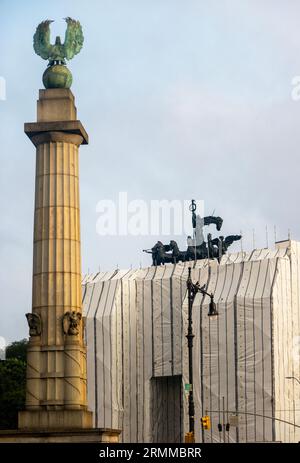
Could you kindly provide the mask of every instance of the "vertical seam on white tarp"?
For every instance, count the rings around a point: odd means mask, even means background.
[[[242,266],[240,275],[236,290],[236,292],[234,296],[234,331],[235,363],[235,389],[236,413],[238,414],[239,410],[239,406],[238,385],[238,353],[237,332],[237,296],[241,283],[243,276],[245,266],[245,262],[241,262],[241,266]],[[240,428],[236,427],[236,442],[239,442],[239,429]]]
[[[280,327],[281,331],[280,340],[281,338],[282,348],[283,364],[284,364],[285,358],[284,351],[285,345],[285,314],[285,310],[281,310],[281,322]],[[283,406],[283,419],[286,420],[286,406],[285,394],[283,394],[283,404],[280,403],[280,410]],[[281,276],[281,301],[283,300],[286,302],[283,295],[284,291],[283,290],[283,281],[286,277],[285,272],[285,268],[284,271],[284,279],[282,274]],[[283,430],[284,442],[286,442],[286,426],[287,425],[283,424]],[[283,376],[279,378],[282,383],[284,382],[284,374]],[[283,267],[283,263],[282,262],[281,270],[281,274],[283,273],[282,268]],[[283,366],[283,372],[284,370],[284,365]],[[284,389],[284,385],[282,384],[283,385],[283,389]]]
[[[112,316],[113,308],[115,308],[115,297],[118,286],[118,280],[115,285],[109,316],[109,328],[110,348],[110,385],[111,397],[110,401],[111,407],[111,423],[110,427],[113,428],[113,377],[112,373],[113,365],[113,351],[112,330]],[[116,324],[117,322],[117,317],[115,312],[116,320]]]
[[[276,437],[275,436],[275,429],[276,425],[275,420],[275,382],[274,349],[274,326],[273,297],[273,292],[276,279],[278,270],[278,263],[279,259],[276,257],[276,261],[274,273],[270,291],[270,323],[271,331],[270,335],[271,341],[271,365],[272,379],[271,384],[272,406],[272,441],[275,441]]]
[[[211,387],[212,381],[211,362],[211,335],[210,322],[208,319],[208,329],[209,349],[209,409],[212,410],[212,394]],[[210,265],[208,270],[209,274],[209,280],[211,277],[211,267]],[[212,443],[212,426],[210,429],[211,441]]]
[[[120,428],[120,407],[119,386],[120,379],[119,374],[119,299],[117,299],[117,303],[115,307],[116,322],[115,331],[115,336],[116,368],[116,383],[115,387],[116,399],[118,405],[117,414],[117,424],[119,430]],[[120,278],[119,285],[121,285],[122,278]],[[123,404],[121,404],[121,410],[123,410]],[[120,290],[119,289],[118,294],[120,294]],[[122,435],[122,439],[123,441],[123,437]],[[121,437],[120,440],[121,442]]]
[[[88,316],[91,308],[93,295],[95,289],[95,285],[92,285],[91,295],[90,298],[88,307],[85,315],[86,323],[86,340],[88,340],[88,323],[90,324],[91,322],[92,326],[92,331],[93,333],[94,319],[90,320],[89,322]],[[88,358],[89,353],[90,351],[88,347],[87,345],[87,367],[94,364],[94,369],[95,367],[95,356],[96,354],[95,349],[95,345],[93,342],[94,346],[94,358]],[[95,426],[97,425],[96,418],[96,407],[94,407],[94,411],[93,420]],[[92,385],[89,381],[88,386],[88,390]],[[95,368],[94,370],[94,378],[95,376]],[[89,399],[89,394],[88,396],[88,401]]]
[[[108,286],[105,303],[104,304],[104,308],[102,314],[102,323],[101,321],[102,327],[102,345],[103,361],[102,365],[103,383],[103,409],[104,427],[106,427],[105,399],[105,390],[106,392],[105,383],[105,375],[106,377],[105,368],[105,360],[104,360],[106,352],[105,351],[104,330],[104,317],[107,305],[107,301],[110,289],[111,284],[111,280],[108,281]],[[97,315],[96,313],[95,316]]]
[[[227,296],[225,297],[226,292],[224,295],[225,299],[224,304],[224,315],[225,323],[224,321],[225,337],[225,345],[226,347],[224,355],[226,364],[226,366],[228,362],[227,357],[227,332],[226,328],[227,324],[227,308],[226,304]],[[219,335],[220,337],[219,322],[219,316],[218,319],[218,366],[219,376],[221,380],[221,376],[220,372],[225,368],[223,363],[221,368],[220,357],[220,340]],[[229,268],[226,264],[225,271],[225,275],[223,275],[223,284],[219,299],[221,304],[223,301],[223,294],[225,290],[226,286],[227,277],[228,269]],[[225,394],[223,390],[222,398],[224,395],[224,407],[226,407],[227,412],[223,414],[226,416],[226,423],[228,423],[228,389],[226,383],[226,406],[225,403]],[[227,439],[225,438],[225,442],[229,440],[229,430],[227,433]],[[232,274],[231,277],[230,288],[232,284]],[[223,383],[223,388],[225,388],[225,386]],[[220,397],[220,391],[219,394]],[[225,423],[222,424],[225,425]],[[223,407],[223,402],[222,405]]]
[[[122,362],[122,403],[123,410],[122,417],[122,424],[123,440],[124,438],[124,430],[125,410],[125,392],[124,390],[125,386],[124,381],[125,383],[124,366],[124,302],[123,279],[121,279],[121,340],[122,350],[121,354]]]
[[[95,287],[95,285],[93,285],[92,288],[92,293],[90,299],[88,308],[86,312],[86,318],[88,317],[91,306],[91,302],[92,300]]]
[[[96,317],[100,302],[104,286],[105,283],[102,283],[102,285],[100,293],[98,300],[97,307],[94,314],[94,360],[95,380],[95,419],[96,427],[98,427],[99,426],[98,421],[98,384],[97,363],[97,332],[96,325],[97,321]]]
[[[294,303],[294,296],[293,298],[294,290],[293,271],[292,260],[294,253],[294,248],[291,247],[291,251],[289,257],[290,282],[290,292],[291,298],[290,302],[291,304],[291,314],[290,312],[291,318],[290,324],[291,326],[292,343],[293,345],[294,333],[294,325],[293,321],[294,309],[293,311]],[[295,424],[295,388],[295,382],[293,379],[291,385],[292,389],[292,393],[293,401],[292,399],[293,409],[293,423]],[[295,374],[294,362],[292,360],[292,376],[295,377],[296,372]],[[291,432],[293,432],[293,437],[292,441],[295,441],[295,426],[294,426]],[[298,385],[297,383],[296,388]],[[289,420],[290,422],[290,417]]]
[[[289,317],[291,308],[290,303],[291,290],[291,286],[290,285],[290,290],[288,293],[287,275],[285,279],[286,307],[286,332],[287,348],[289,351],[290,343],[290,336],[292,329],[289,322]],[[287,396],[288,410],[288,417],[287,421],[291,422],[291,416],[290,401],[289,396],[290,394],[288,392]],[[285,272],[286,276],[287,274],[290,270],[289,262],[285,259]],[[288,425],[288,442],[291,442],[291,437],[292,427]],[[290,363],[289,361],[290,355],[288,355],[288,361],[287,366],[290,373]],[[293,387],[293,385],[294,381],[292,379],[292,382],[288,384],[289,387]],[[289,275],[289,282],[291,285],[291,275]],[[293,370],[292,373],[293,375]]]
[[[181,339],[183,339],[183,301],[184,299],[182,294],[183,292],[183,275],[185,271],[186,266],[184,265],[183,264],[182,271],[180,277],[180,292],[181,310],[181,314],[180,318],[181,326]],[[183,373],[183,350],[181,347],[181,370]],[[186,280],[185,282],[185,295],[187,290],[186,287]]]
[[[261,268],[260,264],[259,269],[259,270],[254,289],[253,294],[253,300],[252,304],[253,312],[252,316],[253,320],[252,319],[253,327],[253,390],[254,410],[254,414],[255,414],[253,418],[254,420],[254,439],[256,442],[257,438],[257,423],[256,410],[257,412],[256,405],[256,347],[255,326],[255,298],[256,292],[258,285]]]
[[[139,367],[138,363],[139,359],[139,345],[138,341],[139,319],[139,312],[137,302],[137,282],[135,277],[134,281],[135,291],[135,312],[136,324],[135,322],[136,328],[135,333],[136,355],[135,373],[136,377],[136,398],[135,396],[136,404],[136,440],[133,442],[138,442],[139,418],[139,402],[138,398],[139,386],[138,379]]]
[[[153,283],[157,270],[158,267],[156,265],[154,273],[152,276],[151,283],[151,314],[152,332],[152,377],[156,376],[155,375],[154,366],[154,324],[153,313],[154,309],[153,302]],[[153,400],[152,403],[153,405]]]
[[[244,313],[243,321],[244,325],[244,398],[245,420],[245,437],[246,443],[248,440],[248,417],[247,413],[248,409],[247,383],[247,340],[246,317],[246,301],[247,293],[251,280],[253,265],[253,261],[251,261],[250,264],[250,271],[244,294],[244,301],[243,305]]]
[[[264,250],[263,249],[259,249],[261,250],[258,250],[258,253],[256,257],[256,260],[260,260],[262,254]]]
[[[83,286],[82,295],[82,305],[86,294],[87,288],[87,284],[83,284],[85,285],[81,285]]]
[[[288,331],[287,329],[288,323],[287,319],[286,306],[283,312],[283,338],[282,336],[283,341],[283,345],[285,349],[287,348],[286,344],[287,344]],[[287,296],[286,289],[287,285],[286,268],[285,261],[283,261],[284,273],[284,287],[283,285],[284,291],[283,290],[284,296],[285,305],[287,302]],[[287,393],[284,396],[284,420],[288,421],[288,408],[289,406],[286,397]],[[286,424],[284,424],[284,428],[285,442],[288,442],[289,429],[287,428]],[[285,365],[283,366],[288,366],[288,361],[287,361]],[[284,376],[283,374],[282,381],[284,381]],[[286,355],[287,359],[288,360],[288,355],[287,357]],[[283,368],[283,372],[284,374],[284,370]],[[285,390],[285,386],[284,384],[284,388]],[[286,404],[287,401],[287,406]]]
[[[276,360],[277,366],[277,376],[278,380],[277,382],[278,396],[278,400],[279,410],[276,410],[281,420],[283,411],[282,408],[281,403],[284,405],[281,376],[281,368],[282,366],[280,360],[280,352],[283,356],[282,345],[283,338],[282,334],[283,316],[282,311],[280,314],[279,306],[283,299],[282,292],[282,277],[283,279],[282,270],[282,265],[280,265],[280,276],[278,284],[277,294],[278,302],[276,309],[276,318],[277,350]],[[280,436],[280,440],[284,440],[284,434],[283,423],[279,422],[277,427],[278,429],[278,433]]]
[[[198,395],[198,391],[196,395],[196,383],[197,381],[195,377],[195,373],[197,372],[197,364],[199,369],[200,369],[200,359],[197,354],[199,353],[195,351],[195,347],[194,345],[193,351],[195,352],[193,362],[196,366],[194,370],[194,376],[193,383],[194,393],[195,411],[196,414],[197,405],[199,404],[199,408],[201,409],[201,416],[203,416],[202,406],[201,393],[201,374],[200,372],[199,381],[199,386],[198,386],[200,390],[199,397]],[[201,342],[202,335],[200,327],[201,308],[201,304],[202,300],[200,300],[200,304],[199,311],[200,309],[199,318],[199,349],[201,350],[200,344]],[[198,268],[194,268],[195,272],[196,270],[198,271],[198,275],[197,280],[198,282],[202,281],[201,274],[203,268],[199,267]],[[196,431],[195,433],[195,437],[197,436]],[[202,427],[200,424],[200,429],[202,429]]]
[[[173,286],[172,284],[173,280],[173,276],[176,268],[176,264],[174,264],[173,267],[171,275],[169,279],[170,289],[170,313],[171,333],[171,372],[172,378],[174,375],[174,348],[173,344],[174,340],[174,336],[173,329],[174,331],[173,314]],[[176,404],[174,399],[174,410],[173,431],[173,436],[175,436],[175,425],[176,427],[175,421],[176,409],[175,411]]]
[[[181,325],[180,329],[181,335],[181,339],[183,339],[183,302],[187,291],[186,284],[186,279],[183,284],[183,276],[186,272],[185,273],[186,267],[185,263],[182,267],[182,269],[179,279],[180,277],[180,321]],[[180,405],[180,435],[181,439],[183,438],[184,426],[184,403],[183,396],[184,392],[182,390],[182,394],[180,396],[181,400]],[[181,359],[181,378],[183,378],[183,354],[182,341],[181,343],[181,347],[180,351]],[[183,296],[183,285],[185,285],[185,289],[184,298]],[[182,385],[181,384],[181,389],[183,389]]]
[[[152,378],[154,378],[154,317],[153,310],[154,312],[153,295],[153,283],[157,270],[158,267],[156,265],[153,275],[152,274],[150,289],[151,287],[151,324],[152,330],[151,328],[152,344],[152,353],[151,357],[152,363]],[[154,393],[152,384],[154,383],[152,381],[151,384],[152,389],[151,404],[151,420],[152,424],[151,428],[152,442],[153,440],[153,425],[154,407],[154,403],[156,403],[157,399],[157,394],[155,394],[155,401],[153,398]]]
[[[97,272],[92,279],[92,281],[96,279],[100,272]]]
[[[261,297],[261,323],[262,343],[262,387],[263,407],[263,439],[265,442],[265,376],[264,363],[265,365],[264,356],[264,329],[263,312],[264,308],[263,305],[264,297],[263,299],[266,284],[267,278],[269,274],[268,269],[269,271],[270,260],[267,260],[267,270],[266,272],[264,284]]]
[[[163,310],[164,306],[163,299],[163,281],[166,271],[167,266],[165,266],[163,274],[161,277],[161,320],[162,340],[162,376],[164,377],[165,370],[164,366],[166,361],[165,357],[164,342],[164,327]],[[163,409],[167,408],[166,409],[166,420],[164,415],[163,417],[163,422],[165,422],[165,426],[162,427],[165,428],[166,426],[166,432],[168,436],[169,426],[168,420],[169,408],[169,404],[167,399],[166,403],[166,407],[163,406]],[[167,384],[163,379],[163,387],[168,388],[168,382],[167,380]],[[162,393],[163,395],[164,391],[162,388]]]
[[[228,300],[229,296],[231,293],[231,289],[233,284],[235,271],[233,270],[237,267],[232,264],[233,266],[230,284],[228,290],[225,300],[224,306],[225,316],[225,334],[226,356],[225,354],[226,362],[226,399],[227,419],[227,423],[228,421],[229,398],[229,376],[228,355],[228,304]],[[230,439],[230,430],[228,433],[228,443]]]
[[[202,321],[203,315],[202,310],[203,302],[204,298],[203,297],[200,303],[200,354],[200,375],[201,395],[201,403],[202,415],[205,415],[203,414],[204,400],[203,379],[203,319]],[[203,442],[205,442],[205,435],[203,427],[201,426],[202,443]]]
[[[163,328],[164,324],[163,317],[163,300],[162,296],[163,290],[162,292],[163,279],[165,274],[166,268],[166,266],[164,266],[163,273],[160,278],[160,310],[161,334],[161,354],[162,358],[161,367],[161,375],[164,376],[164,365],[165,361],[164,356],[164,335]]]
[[[144,312],[145,310],[144,298],[145,296],[144,292],[145,290],[145,282],[149,272],[150,268],[149,266],[146,273],[142,280],[142,328],[143,348],[143,408],[144,412],[143,423],[143,430],[142,434],[143,438],[143,442],[145,442],[145,422],[146,424],[145,415],[146,412],[145,407],[146,403],[145,398],[145,386],[146,382],[145,371],[145,328],[144,324],[145,316]]]
[[[253,256],[255,253],[257,249],[253,249],[251,253],[250,251],[250,254],[248,258],[248,261],[251,261],[253,257]]]
[[[204,357],[203,336],[203,307],[205,296],[204,298],[204,294],[201,299],[200,306],[200,330],[201,336],[200,340],[201,350],[201,393],[202,409],[202,413],[205,408],[204,387]],[[206,288],[208,288],[210,280],[211,274],[210,270],[210,266],[209,265],[208,270]],[[205,441],[205,433],[202,427],[202,439],[204,443]],[[200,269],[200,273],[201,271],[203,269]]]
[[[211,321],[211,318],[209,318],[209,331],[212,323],[218,322],[217,323],[217,351],[217,357],[218,357],[217,361],[218,381],[218,394],[220,398],[220,396],[219,392],[221,392],[221,388],[220,367],[220,341],[219,337],[220,333],[219,326],[220,320],[218,316],[217,319]],[[214,294],[216,293],[219,281],[220,275],[220,265],[218,265],[217,268],[217,277],[216,281],[215,288],[212,292]],[[210,351],[210,359],[212,358],[211,354],[211,350]],[[212,398],[212,390],[211,392],[211,400]],[[220,404],[219,406],[219,412],[220,410]],[[225,423],[222,424],[225,426]],[[211,431],[212,433],[212,429],[211,427]],[[211,348],[211,346],[210,345],[210,350]],[[213,443],[213,438],[212,441]]]
[[[129,379],[131,375],[131,362],[132,358],[131,353],[131,307],[130,303],[131,299],[130,282],[128,279],[128,332],[128,347],[129,349],[127,355],[128,353],[129,365]],[[133,417],[131,416],[132,410],[131,411],[132,405],[132,401],[131,388],[129,388],[129,430],[130,442],[134,442],[132,440],[132,428],[131,424]]]
[[[299,280],[299,259],[298,261],[299,255],[299,251],[300,247],[298,242],[296,245],[296,263],[297,269],[295,281],[296,281],[296,286],[297,302],[296,306],[297,314],[297,323],[298,321],[297,330],[298,335],[299,337],[300,333],[300,316],[299,295],[299,284],[298,286]],[[297,370],[296,377],[300,379],[300,366],[299,355],[297,364],[298,368]],[[298,399],[296,398],[299,397],[299,390],[300,385],[298,385],[296,396],[294,397],[294,401]],[[294,339],[293,345],[293,349],[295,349],[295,341]],[[299,409],[297,409],[297,415],[299,418]],[[298,344],[300,339],[300,338],[298,337]],[[300,403],[299,399],[296,403]],[[300,437],[298,433],[299,431],[298,429],[297,435]]]
[[[173,283],[173,277],[176,267],[176,263],[175,265],[174,263],[173,268],[171,275],[169,279],[170,287],[170,313],[171,333],[171,371],[172,377],[174,374],[174,344],[173,346],[174,340],[174,335],[173,331],[174,327],[173,316]]]
[[[209,394],[210,400],[209,407],[210,405],[210,410],[212,410],[212,365],[211,358],[212,360],[211,351],[211,322],[210,317],[208,321],[209,341]],[[216,279],[215,286],[212,292],[214,294],[217,287],[218,280],[219,276],[219,266],[215,268],[217,268],[217,274]],[[210,265],[208,270],[209,274],[209,281],[211,278],[211,273],[212,275],[211,267]],[[212,428],[211,426],[210,432],[211,438],[211,442],[213,442],[213,439]]]
[[[123,363],[123,357],[122,359],[123,347],[122,324],[123,323],[122,308],[122,290],[123,280],[131,270],[128,270],[121,273],[119,272],[117,285],[115,290],[114,299],[116,298],[116,293],[118,288],[118,293],[121,299],[117,298],[117,302],[115,305],[116,329],[116,333],[115,346],[117,358],[116,359],[117,364],[116,367],[116,373],[117,383],[115,386],[116,395],[119,408],[118,409],[118,429],[121,429],[121,433],[120,440],[124,441],[125,435],[123,423],[124,417],[124,401],[123,392],[124,386]],[[121,398],[120,400],[119,392],[120,383],[121,385]],[[121,375],[119,365],[121,363]],[[119,309],[121,309],[121,316],[119,313]],[[119,359],[121,355],[121,361],[120,363]],[[121,335],[118,338],[118,333]],[[121,405],[119,404],[121,399]],[[120,345],[121,347],[121,353],[120,350]]]
[[[220,371],[221,373],[220,360],[220,318],[218,315],[217,320],[217,331],[218,351],[218,391],[219,403],[220,405],[221,396],[221,378]],[[222,288],[220,293],[219,298],[220,303],[222,303],[222,297],[225,286],[227,273],[227,266],[226,264],[225,268],[225,275],[223,275],[223,282]],[[219,423],[220,421],[220,406],[219,407]],[[218,272],[220,271],[220,267],[218,267]],[[223,426],[225,426],[225,423],[223,423]],[[222,271],[222,275],[224,272],[224,271]],[[223,403],[222,401],[222,405],[223,407]],[[224,313],[225,315],[225,310]],[[223,393],[224,395],[224,390]],[[225,411],[224,414],[225,416]]]

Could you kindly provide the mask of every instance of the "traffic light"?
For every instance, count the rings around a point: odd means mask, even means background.
[[[202,429],[204,429],[209,430],[211,427],[210,417],[206,415],[201,418]]]
[[[187,432],[185,435],[185,443],[195,443],[195,439],[194,434],[193,432]]]

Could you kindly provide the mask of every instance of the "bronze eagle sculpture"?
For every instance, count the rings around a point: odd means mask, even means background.
[[[56,37],[55,43],[53,46],[50,42],[50,24],[54,21],[50,20],[45,20],[39,24],[34,35],[33,42],[34,51],[45,60],[49,60],[48,66],[59,64],[65,65],[66,64],[65,60],[71,60],[75,55],[79,53],[82,47],[84,40],[82,29],[80,22],[68,17],[64,18],[67,24],[64,43],[62,45],[60,37]]]

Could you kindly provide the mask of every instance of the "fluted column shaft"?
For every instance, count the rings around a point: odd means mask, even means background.
[[[38,145],[36,159],[35,206],[33,268],[33,287],[32,308],[42,314],[44,310],[54,309],[48,313],[53,322],[67,310],[81,310],[81,273],[80,240],[79,180],[78,175],[78,145],[62,142],[50,142]],[[48,345],[52,344],[62,345],[64,341],[62,330],[52,330],[49,318],[42,334],[42,343]]]

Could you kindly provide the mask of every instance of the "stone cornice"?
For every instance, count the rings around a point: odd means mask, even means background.
[[[77,145],[84,144],[88,144],[88,135],[85,130],[81,122],[78,120],[76,121],[63,121],[47,122],[25,123],[24,126],[24,131],[31,141],[36,146],[42,143],[51,142],[60,142],[58,141],[73,143]]]

